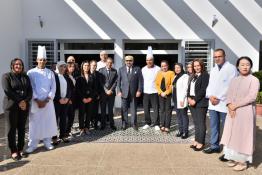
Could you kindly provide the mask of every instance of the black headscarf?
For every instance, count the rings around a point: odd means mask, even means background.
[[[184,66],[180,63],[176,63],[174,66],[175,68],[176,65],[180,67],[181,68],[181,72],[178,74],[176,76],[173,82],[173,85],[175,85],[178,79],[185,73],[183,67]]]

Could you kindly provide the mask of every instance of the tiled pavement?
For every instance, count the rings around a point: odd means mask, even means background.
[[[69,144],[60,144],[59,148],[52,151],[46,151],[42,148],[39,148],[36,153],[29,156],[29,157],[18,162],[14,162],[10,159],[0,162],[0,174],[8,174],[13,175],[18,174],[24,175],[53,174],[55,175],[64,174],[104,174],[102,175],[111,174],[115,175],[118,174],[130,174],[134,175],[139,174],[159,174],[163,175],[168,174],[189,174],[199,175],[206,174],[214,175],[233,174],[262,174],[262,117],[258,117],[257,124],[257,135],[256,150],[253,165],[247,170],[243,172],[237,173],[218,160],[219,154],[207,155],[200,152],[195,152],[190,149],[189,146],[190,139],[185,141],[178,139],[173,142],[168,141],[169,138],[159,143],[118,143],[102,143],[105,142],[109,142],[109,140],[105,141],[97,139],[91,142],[87,139],[79,140],[75,140]],[[153,134],[153,130],[146,133],[139,131],[140,135],[148,136]],[[138,136],[131,133],[135,132],[130,128],[127,133],[133,137]],[[8,153],[8,150],[2,146],[1,150],[1,154]],[[158,137],[173,137],[171,132],[170,136],[161,135]],[[112,134],[120,135],[124,133],[114,133]],[[1,130],[1,136],[3,136],[3,130]],[[1,139],[0,143],[4,143]],[[4,122],[1,118],[0,121]]]

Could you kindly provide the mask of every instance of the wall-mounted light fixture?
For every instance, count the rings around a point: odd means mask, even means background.
[[[213,28],[215,26],[218,21],[217,17],[215,16],[217,15],[213,15],[212,26]]]
[[[42,29],[44,24],[44,23],[41,17],[42,16],[38,16],[39,20],[39,24]]]

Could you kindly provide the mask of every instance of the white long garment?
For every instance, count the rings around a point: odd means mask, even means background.
[[[187,102],[187,93],[189,77],[187,74],[182,75],[177,81],[176,84],[176,88],[177,104],[177,109],[182,109],[186,107],[187,107],[188,103]],[[185,102],[184,103],[184,104],[182,107],[180,104],[181,101]]]
[[[159,73],[160,67],[156,65],[153,66],[155,67],[149,68],[146,66],[145,65],[142,69],[143,81],[144,82],[143,85],[143,92],[147,94],[152,94],[157,93],[157,90],[155,86],[155,81],[158,71]]]
[[[29,115],[29,139],[32,140],[41,140],[45,138],[50,138],[55,135],[57,135],[57,129],[56,118],[53,100],[54,96],[55,96],[56,86],[54,74],[52,71],[46,68],[44,69],[34,68],[30,70],[29,70],[27,74],[29,76],[33,91],[32,106]],[[35,99],[43,100],[47,98],[47,96],[51,98],[44,108],[39,108],[34,100]]]
[[[206,97],[208,98],[211,96],[215,96],[220,100],[219,104],[213,106],[209,100],[209,105],[208,109],[217,111],[227,113],[226,100],[226,96],[229,85],[233,77],[234,78],[238,74],[236,69],[235,66],[234,66],[227,61],[226,61],[220,70],[219,69],[218,65],[215,65],[212,69],[210,73],[209,83],[206,92]]]
[[[102,67],[106,67],[106,62],[100,61],[98,63],[97,61],[97,66],[96,70],[99,71],[99,69],[104,68]]]

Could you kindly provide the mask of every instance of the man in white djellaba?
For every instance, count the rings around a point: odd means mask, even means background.
[[[37,147],[40,140],[42,140],[47,150],[51,150],[55,148],[51,143],[52,136],[57,135],[57,129],[55,111],[54,106],[53,99],[55,95],[56,88],[55,77],[53,72],[45,67],[47,61],[46,52],[45,46],[38,46],[37,63],[36,67],[28,71],[28,75],[30,79],[33,91],[33,96],[31,104],[31,109],[29,115],[29,140],[28,147],[25,153],[31,153],[35,151]]]

